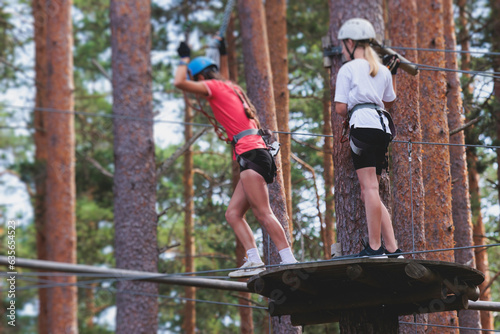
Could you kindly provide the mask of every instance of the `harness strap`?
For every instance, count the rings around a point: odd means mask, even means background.
[[[249,135],[255,135],[259,134],[259,130],[257,129],[246,129],[248,130],[244,130],[237,134],[233,136],[232,144],[234,145],[242,138]]]
[[[387,132],[386,129],[385,123],[382,116],[383,115],[388,119],[390,131],[391,131],[392,138],[396,136],[396,130],[391,116],[390,113],[378,105],[373,103],[361,103],[363,104],[358,104],[353,107],[348,113],[350,118],[355,111],[362,108],[366,108],[375,109],[379,115],[380,121],[382,127],[384,132]]]

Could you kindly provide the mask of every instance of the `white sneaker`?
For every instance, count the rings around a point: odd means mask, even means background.
[[[248,260],[245,257],[245,263],[237,270],[229,273],[228,276],[232,278],[247,277],[253,276],[263,271],[265,271],[265,264],[262,262],[252,262]]]

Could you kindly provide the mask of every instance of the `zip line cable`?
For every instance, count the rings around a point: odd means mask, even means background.
[[[125,289],[121,290],[115,289],[111,287],[89,287],[88,284],[93,284],[88,282],[80,282],[86,284],[70,283],[56,283],[52,284],[31,286],[21,287],[16,287],[16,291],[20,291],[33,289],[46,288],[62,287],[67,286],[76,286],[81,288],[90,289],[94,289],[98,291],[105,291],[119,293],[125,293],[142,295],[162,298],[167,299],[173,299],[187,301],[192,301],[213,304],[229,306],[241,307],[259,309],[263,309],[267,310],[267,307],[230,303],[188,298],[184,297],[173,296],[169,296],[157,294],[149,294],[141,292],[133,291]],[[39,279],[29,279],[19,278],[23,280],[40,283],[46,282],[50,283],[54,281]]]
[[[45,108],[10,105],[4,105],[4,107],[11,108],[26,109],[46,112],[79,115],[94,117],[103,117],[112,119],[114,118],[137,121],[142,121],[156,123],[161,123],[183,125],[189,125],[212,128],[212,125],[204,123],[199,123],[179,121],[156,119],[142,117],[118,115],[114,114],[94,113],[78,111],[59,110],[50,108]],[[417,142],[412,141],[411,143],[414,144],[427,145],[471,147],[491,149],[500,149],[500,146],[492,145],[468,144],[442,143],[421,141]],[[272,131],[276,134],[288,134],[292,135],[316,137],[327,138],[333,138],[333,135],[318,134],[305,132]],[[409,143],[409,141],[397,140],[393,140],[392,143],[405,144]],[[33,128],[23,127],[26,129],[31,129]]]
[[[489,55],[500,56],[500,52],[483,51],[473,50],[466,51],[464,50],[441,49],[423,48],[415,47],[417,48],[411,47],[403,47],[387,46],[383,45],[382,47],[387,48],[401,50],[411,50],[420,51],[437,52],[454,53],[475,54],[481,54],[489,56]]]
[[[496,79],[500,79],[500,72],[484,71],[461,70],[457,69],[452,69],[435,66],[428,65],[415,63],[411,62],[403,62],[400,64],[405,64],[417,66],[419,70],[428,71],[437,71],[452,72],[456,72],[465,74],[469,74],[477,76],[481,76]]]
[[[55,283],[55,286],[69,286],[82,284],[85,285],[109,281],[122,281],[139,280],[151,278],[151,275],[143,275],[120,277],[116,277],[116,274],[111,276],[115,276],[96,280],[73,283]],[[421,254],[442,252],[460,250],[482,248],[499,247],[500,243],[495,244],[477,245],[448,248],[429,250],[424,250],[400,253],[400,255],[406,255]],[[210,273],[219,273],[233,271],[240,268],[225,268],[223,269],[217,269],[192,272],[174,273],[149,273],[152,274],[156,274],[154,278],[169,277],[179,277],[199,275]],[[310,265],[325,263],[329,263],[354,258],[354,256],[346,255],[330,259],[322,260],[300,262],[297,264],[312,264]],[[287,267],[287,265],[276,264],[274,265],[265,265],[265,268]],[[47,286],[34,286],[30,288],[47,288]],[[9,273],[0,273],[0,276],[9,276]],[[44,272],[40,272],[38,276],[44,276]],[[76,272],[73,276],[78,276]],[[21,276],[24,274],[16,274]],[[221,278],[228,278],[224,276]],[[57,277],[57,274],[53,275]]]

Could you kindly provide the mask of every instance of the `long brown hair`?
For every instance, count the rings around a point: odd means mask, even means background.
[[[243,105],[244,110],[246,115],[248,119],[254,120],[258,128],[260,128],[260,122],[257,115],[257,112],[255,107],[248,97],[245,91],[237,84],[230,81],[230,85],[234,86],[233,89],[238,96]],[[220,73],[215,67],[211,67],[201,72],[201,73],[205,79],[210,80],[229,81],[224,79]]]

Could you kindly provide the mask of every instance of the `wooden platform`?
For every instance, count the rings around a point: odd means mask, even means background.
[[[466,266],[455,263],[425,260],[393,259],[348,258],[338,260],[324,261],[290,265],[271,268],[249,279],[247,283],[249,290],[270,298],[269,311],[272,316],[291,315],[292,325],[303,325],[336,322],[343,312],[355,310],[372,310],[393,316],[411,314],[428,313],[463,309],[467,308],[468,300],[477,300],[479,296],[478,285],[483,282],[484,276],[481,272]]]

